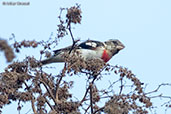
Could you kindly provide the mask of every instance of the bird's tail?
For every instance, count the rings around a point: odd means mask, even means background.
[[[64,62],[64,58],[63,57],[59,55],[60,56],[53,56],[44,60],[40,61],[40,64],[43,65],[50,64],[51,63],[55,63]]]
[[[38,62],[30,67],[34,68],[48,64],[53,63],[65,62],[64,58],[60,56],[53,56],[51,57]]]
[[[53,58],[49,58],[41,61],[40,62],[41,65],[45,65],[48,64],[53,63]]]
[[[52,59],[50,58],[51,59],[46,59],[38,62],[34,64],[29,65],[33,68],[36,68],[41,66],[44,65],[51,63],[52,63]]]

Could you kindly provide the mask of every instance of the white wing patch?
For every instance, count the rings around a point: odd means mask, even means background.
[[[86,44],[86,45],[96,48],[97,46],[98,45],[94,42],[88,42],[84,44]]]

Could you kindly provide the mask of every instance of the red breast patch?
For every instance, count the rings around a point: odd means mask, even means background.
[[[101,58],[101,60],[102,58],[104,62],[108,62],[110,59],[109,55],[107,53],[105,49]]]

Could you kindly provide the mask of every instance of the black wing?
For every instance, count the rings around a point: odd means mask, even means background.
[[[104,46],[105,45],[101,42],[92,40],[88,40],[78,45],[76,44],[73,49],[81,49],[79,48],[86,49],[95,49],[100,46]],[[72,47],[73,46],[69,46],[65,48],[63,48],[56,50],[53,51],[55,54],[56,55],[64,51],[65,52],[70,51]]]
[[[105,45],[101,42],[92,40],[88,40],[84,42],[79,45],[78,44],[79,48],[88,49],[95,49],[100,46],[104,46]]]

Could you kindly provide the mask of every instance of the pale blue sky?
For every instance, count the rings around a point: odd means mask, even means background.
[[[81,40],[91,39],[96,40],[104,41],[110,39],[118,39],[122,41],[126,48],[117,55],[110,60],[109,63],[114,65],[116,64],[121,65],[128,68],[134,72],[140,80],[148,85],[147,90],[156,88],[158,84],[163,83],[171,83],[170,69],[171,61],[171,43],[171,0],[53,0],[49,1],[37,0],[29,0],[31,5],[27,6],[3,6],[1,1],[9,1],[7,0],[0,0],[0,37],[7,39],[11,36],[11,32],[15,34],[17,40],[24,40],[22,39],[30,40],[34,39],[39,40],[47,40],[52,32],[55,38],[58,21],[57,17],[59,13],[59,7],[69,7],[75,5],[75,3],[81,4],[82,14],[82,20],[81,25],[76,25],[73,31],[75,38],[81,38]],[[17,57],[23,59],[27,55],[35,55],[39,58],[38,50],[26,49],[28,50],[21,52],[22,56],[17,54]],[[60,41],[57,47],[59,48],[67,46],[71,44],[71,40],[69,36]],[[0,53],[1,65],[0,71],[2,72],[6,64],[5,60],[2,53]],[[79,86],[85,87],[85,80],[78,76],[76,85]],[[167,95],[171,95],[171,88],[167,87],[163,87],[160,92],[161,92]],[[5,108],[3,114],[10,113],[10,109],[16,105],[11,106],[7,106],[7,111]],[[109,79],[105,79],[105,76],[102,80],[103,85],[107,85]],[[156,114],[164,114],[164,109],[158,109]],[[28,110],[23,108],[22,113],[26,113]],[[159,103],[163,100],[155,100],[155,102]],[[50,70],[49,72],[57,73],[57,71]],[[58,64],[54,64],[51,66],[58,66]],[[171,110],[168,110],[167,113],[171,113]],[[82,80],[83,82],[78,81]]]

